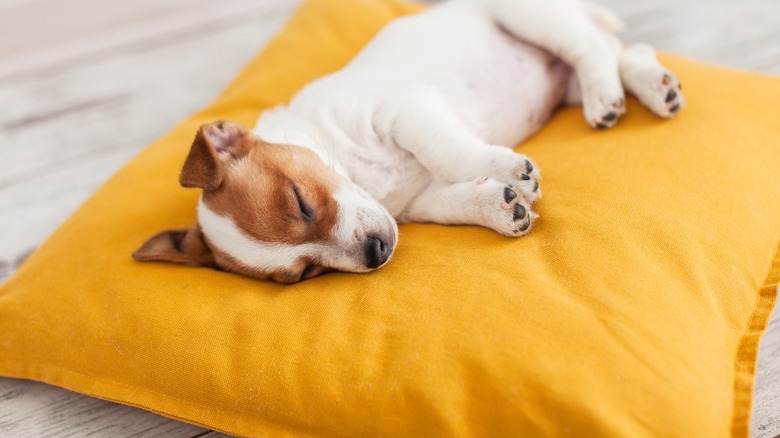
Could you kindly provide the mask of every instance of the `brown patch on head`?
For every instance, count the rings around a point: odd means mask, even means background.
[[[345,181],[338,174],[326,166],[314,152],[300,146],[271,144],[264,141],[240,124],[221,121],[200,127],[180,175],[181,185],[203,188],[202,203],[212,212],[218,216],[230,219],[242,233],[259,242],[298,245],[306,243],[335,244],[332,232],[337,222],[338,203],[333,196]],[[211,266],[259,279],[269,279],[284,283],[292,283],[330,271],[325,260],[314,260],[308,255],[302,255],[282,268],[251,267],[219,248],[219,244],[202,233],[197,223],[191,230],[175,230],[162,233],[152,238],[133,255],[138,260],[161,260],[203,266]],[[364,257],[358,241],[356,257]]]
[[[300,146],[269,144],[244,128],[240,133],[229,137],[231,142],[220,155],[220,184],[204,187],[203,202],[213,211],[221,216],[230,217],[243,232],[259,241],[292,244],[327,241],[336,222],[338,206],[332,195],[340,184],[338,177],[311,151]],[[207,138],[209,130],[205,128],[201,130]]]

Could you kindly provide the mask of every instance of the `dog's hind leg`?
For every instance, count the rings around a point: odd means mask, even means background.
[[[602,8],[595,8],[589,3],[578,0],[463,0],[483,9],[505,29],[516,37],[546,49],[570,65],[574,67],[581,91],[581,98],[586,119],[592,127],[607,128],[613,126],[625,111],[625,100],[618,67],[619,46],[604,35],[604,26],[616,30],[621,26],[618,20]]]
[[[642,104],[659,117],[666,118],[671,118],[685,106],[685,100],[681,92],[681,86],[675,75],[661,65],[656,57],[655,52],[651,46],[641,43],[635,43],[621,50],[619,57],[619,70],[621,79],[626,91],[637,97]],[[567,93],[564,101],[566,105],[578,105],[582,103],[582,96],[580,86],[575,76],[570,76],[567,88]],[[609,35],[608,37],[617,40],[614,36]]]
[[[643,105],[660,117],[667,118],[674,116],[684,105],[684,100],[679,82],[674,75],[662,66],[657,59],[654,50],[647,44],[633,44],[622,51],[619,60],[621,77],[624,85],[629,92],[637,97]]]
[[[414,200],[399,217],[400,222],[430,222],[442,224],[484,226],[508,237],[519,237],[528,233],[538,215],[532,212],[530,205],[524,197],[516,192],[514,186],[486,177],[481,177],[471,181],[452,184],[439,180],[434,182]]]

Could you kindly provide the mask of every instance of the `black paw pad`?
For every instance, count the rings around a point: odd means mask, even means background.
[[[521,174],[520,179],[524,181],[527,181],[531,179],[531,177],[529,175],[525,174]]]
[[[671,89],[673,90],[669,90],[665,99],[665,102],[668,103],[672,102],[676,97],[677,99],[677,94],[675,90]]]
[[[680,107],[679,102],[678,104],[674,104],[673,106],[669,108],[669,110],[671,113],[675,113],[679,111]]]
[[[524,231],[528,230],[531,224],[530,218],[528,218],[530,219],[523,223],[517,231],[521,232]]]
[[[609,112],[609,113],[602,117],[602,120],[608,122],[617,119],[618,115],[616,112]]]
[[[509,203],[517,197],[517,194],[509,187],[505,187],[504,192],[504,198],[507,203]]]
[[[513,217],[514,221],[516,221],[525,217],[526,213],[526,208],[521,204],[516,204],[515,208],[514,209],[514,213]]]
[[[526,168],[527,172],[526,173],[530,174],[534,169],[534,168],[530,161],[528,160],[526,160]]]
[[[604,123],[598,122],[600,123],[596,123],[596,128],[601,129],[607,129],[609,126],[605,123]]]
[[[535,192],[538,191],[539,187],[539,183],[538,180],[535,180],[534,185],[533,191]]]

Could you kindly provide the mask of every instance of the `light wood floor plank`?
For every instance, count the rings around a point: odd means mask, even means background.
[[[285,8],[272,8],[264,15],[237,18],[216,29],[204,29],[197,23],[189,37],[179,40],[166,40],[142,50],[118,48],[113,55],[101,57],[88,63],[75,65],[54,75],[37,75],[31,78],[18,78],[11,83],[0,83],[0,102],[16,102],[12,105],[0,105],[0,145],[5,145],[0,150],[0,217],[8,232],[0,234],[0,260],[10,264],[46,238],[65,218],[126,161],[153,140],[161,136],[179,121],[214,98],[236,73],[283,24],[296,5],[288,2]]]
[[[234,0],[217,2],[204,0],[126,1],[80,0],[40,0],[14,3],[6,6],[0,16],[0,70],[0,81],[21,77],[37,70],[49,70],[96,54],[100,54],[140,42],[175,38],[181,34],[189,34],[194,29],[208,27],[223,27],[226,21],[233,21],[237,18],[264,15],[273,10],[288,10],[291,3],[287,0]]]
[[[134,436],[148,438],[189,438],[207,431],[205,429],[160,416],[153,413],[77,394],[66,390],[35,382],[6,379],[0,379],[0,436],[18,438],[61,438],[69,436],[80,437],[127,437]]]

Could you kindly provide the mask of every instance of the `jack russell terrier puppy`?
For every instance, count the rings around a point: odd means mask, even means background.
[[[539,170],[531,159],[511,149],[541,128],[559,105],[582,104],[586,121],[594,128],[612,128],[625,111],[624,88],[659,117],[670,118],[684,105],[678,80],[658,63],[653,50],[644,44],[623,47],[615,35],[623,25],[611,12],[584,0],[451,0],[415,15],[400,18],[387,25],[346,67],[303,88],[288,105],[264,112],[253,132],[236,123],[220,121],[199,128],[180,176],[182,186],[202,188],[197,223],[189,229],[165,231],[149,239],[133,256],[140,261],[160,260],[208,267],[291,284],[329,271],[368,272],[384,266],[392,256],[398,239],[397,221],[480,225],[512,238],[528,234],[537,216],[531,205],[540,197]]]

